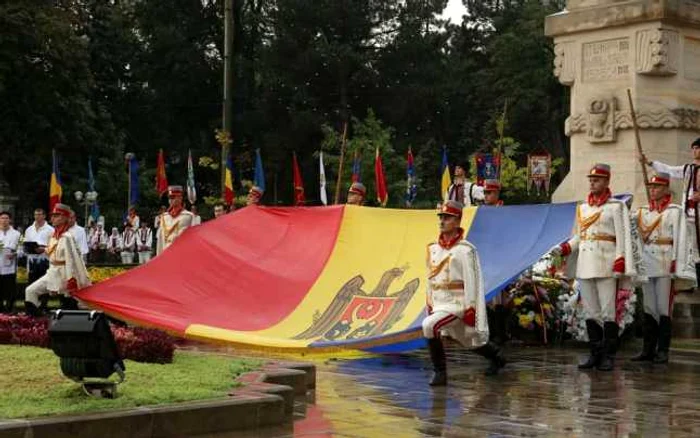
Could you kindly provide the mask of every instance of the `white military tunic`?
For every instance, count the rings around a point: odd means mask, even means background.
[[[165,212],[159,216],[159,223],[157,237],[157,255],[161,254],[166,249],[188,228],[192,225],[193,219],[194,217],[192,213],[183,209],[175,216],[171,215],[170,211]]]
[[[77,244],[72,234],[66,231],[59,238],[51,237],[46,252],[49,258],[49,268],[45,275],[26,288],[26,301],[30,302],[37,306],[40,306],[39,296],[49,293],[57,293],[69,296],[68,283],[69,279],[75,279],[79,290],[91,284],[89,279],[88,274]]]
[[[576,277],[580,281],[582,301],[588,317],[603,322],[616,320],[616,300],[619,278],[636,279],[635,256],[632,249],[632,241],[630,219],[627,207],[623,202],[610,197],[603,205],[597,205],[586,202],[579,205],[576,212],[576,223],[574,235],[568,242],[571,253],[575,255]],[[622,257],[624,258],[623,272],[614,272],[613,268],[616,260]]]
[[[645,313],[652,315],[658,321],[660,316],[669,316],[672,290],[672,281],[675,276],[671,265],[677,265],[677,259],[683,245],[681,229],[685,224],[681,207],[675,204],[670,204],[662,211],[652,210],[648,207],[643,207],[637,210],[632,217],[636,220],[642,242],[642,257],[648,279],[642,286]]]
[[[468,348],[478,348],[488,342],[489,334],[486,312],[484,286],[477,249],[467,241],[462,240],[447,250],[437,243],[428,245],[427,264],[428,270],[427,303],[432,312],[422,323],[425,338],[432,338],[439,333],[447,334]],[[464,324],[463,318],[468,309],[475,311],[475,327]]]

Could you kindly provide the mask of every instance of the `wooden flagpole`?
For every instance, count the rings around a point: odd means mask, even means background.
[[[339,165],[336,187],[335,193],[334,204],[339,204],[341,182],[342,178],[343,169],[345,152],[347,139],[347,134],[348,124],[346,120],[343,127],[343,131],[341,143],[341,151]]]
[[[627,89],[627,93],[630,109],[634,130],[637,148],[639,155],[639,159],[641,164],[643,177],[645,186],[645,191],[647,198],[647,202],[648,204],[651,198],[648,185],[648,176],[646,166],[646,164],[643,159],[644,155],[641,143],[639,129],[637,121],[636,112],[634,106],[630,89]]]

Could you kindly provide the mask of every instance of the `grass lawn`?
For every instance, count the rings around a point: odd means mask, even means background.
[[[196,353],[175,351],[173,364],[148,364],[126,361],[126,381],[118,387],[118,397],[112,400],[92,398],[84,395],[80,385],[64,377],[60,370],[58,357],[49,349],[4,345],[0,345],[0,419],[23,418],[65,414],[72,414],[159,404],[224,397],[237,384],[233,381],[239,374],[260,367],[259,361]]]

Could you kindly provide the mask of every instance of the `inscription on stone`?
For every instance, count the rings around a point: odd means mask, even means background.
[[[630,72],[630,43],[628,38],[617,39],[597,42],[587,43],[583,45],[583,72],[582,76],[584,82],[598,82],[626,78]]]
[[[700,40],[686,37],[684,43],[684,75],[686,79],[697,81],[700,81]]]

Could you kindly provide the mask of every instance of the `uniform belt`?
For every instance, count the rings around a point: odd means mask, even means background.
[[[617,238],[613,235],[601,234],[584,234],[579,237],[583,241],[587,240],[590,241],[605,241],[615,243]]]
[[[432,283],[431,286],[432,290],[462,290],[464,287],[464,282],[458,281],[452,281],[454,282]]]
[[[665,245],[673,245],[673,241],[674,242],[672,238],[657,238],[648,242],[650,243],[648,244]]]
[[[66,265],[66,261],[50,261],[50,264],[56,266],[62,266]]]

